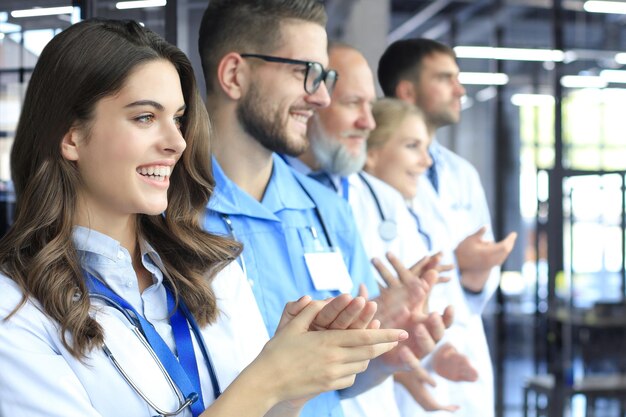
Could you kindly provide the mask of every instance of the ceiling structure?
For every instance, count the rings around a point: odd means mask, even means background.
[[[622,67],[614,61],[615,53],[626,50],[626,35],[624,29],[625,15],[589,13],[583,10],[584,0],[388,0],[390,5],[390,31],[387,42],[413,36],[433,38],[454,46],[469,45],[551,49],[558,48],[568,52],[562,70],[564,74],[597,73],[602,69]],[[463,71],[480,71],[493,72],[497,70],[507,73],[510,85],[550,85],[552,63],[516,61],[504,61],[498,67],[495,60],[461,58],[459,62]],[[116,10],[114,0],[74,0],[73,4],[82,4],[93,8],[94,14],[102,17],[138,19],[163,34],[164,21],[162,8],[123,10]],[[325,0],[329,16],[329,33],[340,36],[344,23],[348,18],[355,4],[366,0]],[[19,24],[25,30],[45,28],[64,28],[70,24],[69,16],[49,16],[17,19],[5,14],[7,22]],[[0,13],[18,9],[41,7],[68,6],[73,2],[69,0],[0,0]],[[178,0],[178,6],[199,11],[205,7],[207,0]],[[554,4],[560,4],[561,11],[555,16]]]

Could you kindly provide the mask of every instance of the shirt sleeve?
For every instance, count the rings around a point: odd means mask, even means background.
[[[92,406],[81,383],[57,347],[60,341],[56,336],[57,332],[56,326],[32,303],[28,302],[17,311],[10,319],[6,319],[21,299],[21,294],[13,283],[8,283],[6,278],[0,281],[0,291],[3,295],[0,305],[0,346],[0,415],[15,417],[38,417],[43,415],[53,417],[83,417],[100,416]]]
[[[492,226],[490,213],[484,189],[478,174],[472,166],[472,175],[468,175],[468,179],[470,180],[471,212],[479,228],[483,226],[487,226],[487,230],[484,236],[485,240],[495,241]],[[494,267],[491,271],[482,291],[477,294],[473,294],[466,292],[466,297],[468,306],[471,312],[481,315],[486,305],[498,288],[500,279],[500,267]]]

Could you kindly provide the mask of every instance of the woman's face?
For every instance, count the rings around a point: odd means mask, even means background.
[[[430,141],[425,124],[422,118],[414,115],[408,115],[383,145],[368,150],[368,157],[365,170],[394,187],[407,199],[411,199],[416,195],[418,178],[423,173],[431,166],[432,162],[428,152]]]
[[[78,198],[78,224],[98,229],[101,224],[105,229],[127,221],[130,217],[140,213],[155,215],[166,210],[170,174],[186,146],[180,130],[181,119],[185,112],[185,105],[178,73],[170,62],[163,60],[154,60],[136,67],[127,78],[122,89],[114,95],[100,99],[95,106],[92,119],[86,128],[74,128],[64,137],[62,145],[63,157],[76,162],[82,182]]]

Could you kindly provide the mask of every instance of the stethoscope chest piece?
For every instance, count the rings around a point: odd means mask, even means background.
[[[388,242],[394,240],[397,236],[397,227],[396,223],[387,219],[382,221],[379,225],[378,230],[380,236],[383,240]]]

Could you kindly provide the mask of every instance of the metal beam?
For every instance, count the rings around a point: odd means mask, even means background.
[[[390,33],[387,37],[387,43],[390,44],[405,37],[414,31],[426,22],[435,16],[451,3],[451,0],[437,0],[423,9]]]
[[[325,7],[328,18],[327,27],[326,27],[329,38],[333,40],[342,41],[345,34],[345,25],[349,18],[357,1],[360,0],[327,0],[325,3]]]

